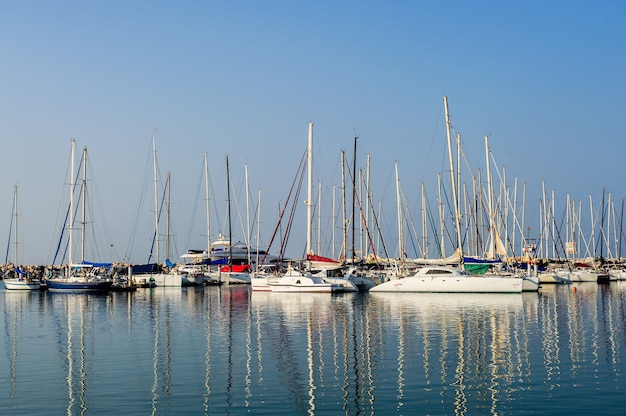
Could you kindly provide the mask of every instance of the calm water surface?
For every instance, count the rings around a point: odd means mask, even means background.
[[[93,295],[37,292],[17,293],[0,289],[0,415],[228,415],[279,415],[500,414],[623,414],[626,402],[626,284],[613,282],[608,285],[585,284],[546,286],[538,293],[497,295],[451,294],[345,294],[341,295],[252,293],[247,286],[139,289],[136,293]]]

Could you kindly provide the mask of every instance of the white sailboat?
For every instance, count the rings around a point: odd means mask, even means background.
[[[369,290],[373,292],[430,292],[453,293],[521,293],[523,289],[523,278],[515,275],[500,275],[496,274],[474,275],[459,267],[429,265],[421,268],[411,276],[385,282]],[[457,249],[462,253],[463,242],[461,236],[459,193],[458,184],[460,180],[456,176],[459,172],[455,166],[452,152],[451,127],[448,111],[447,97],[444,96],[444,106],[446,122],[447,144],[450,167],[454,222],[457,240]],[[491,209],[490,211],[490,220],[494,219]],[[458,139],[456,144],[461,145]],[[494,245],[496,240],[492,239]]]
[[[133,282],[139,287],[171,287],[181,287],[183,284],[184,273],[176,273],[173,269],[174,265],[169,261],[170,215],[169,211],[170,185],[170,174],[168,173],[166,186],[167,194],[167,205],[168,209],[166,217],[166,229],[165,233],[166,245],[165,250],[166,254],[165,267],[160,263],[160,232],[159,228],[160,224],[160,215],[162,211],[159,202],[158,176],[157,174],[158,168],[155,132],[153,129],[152,136],[152,159],[154,206],[154,230],[153,245],[151,248],[148,263],[132,265],[131,269]],[[167,266],[171,270],[166,270]]]
[[[90,292],[105,292],[109,290],[113,282],[111,277],[104,271],[102,266],[97,264],[83,262],[79,263],[73,263],[73,245],[74,211],[73,207],[74,203],[74,167],[75,169],[74,158],[75,140],[72,138],[71,147],[71,167],[70,190],[69,221],[67,225],[69,235],[68,252],[68,262],[65,267],[65,272],[62,276],[54,275],[46,279],[46,284],[49,291],[56,292],[67,292],[71,293]],[[83,150],[83,176],[82,191],[83,215],[82,222],[84,227],[86,184],[86,158],[87,150],[85,146]],[[82,246],[84,249],[84,231],[83,236]]]
[[[439,266],[427,266],[420,269],[412,276],[394,280],[390,280],[370,289],[370,292],[422,292],[445,293],[521,293],[523,288],[523,280],[518,277],[493,276],[485,275],[481,276],[473,275],[464,270],[455,267]]]
[[[258,275],[250,280],[253,291],[267,291],[268,289],[273,292],[318,292],[327,293],[343,291],[346,286],[355,291],[358,290],[352,283],[345,279],[341,282],[333,283],[327,281],[323,278],[318,276],[314,276],[311,272],[302,270],[294,269],[290,263],[287,270],[284,274],[276,276],[270,275]],[[307,153],[308,179],[307,220],[307,253],[311,253],[311,219],[312,213],[311,209],[312,197],[312,167],[313,123],[309,122]]]
[[[41,285],[40,279],[31,277],[29,273],[20,269],[18,259],[18,229],[17,225],[18,211],[17,184],[14,188],[13,214],[14,222],[15,239],[14,244],[15,268],[7,273],[3,279],[6,290],[36,290],[40,289]],[[5,259],[5,264],[9,263]],[[9,237],[9,244],[11,242]]]

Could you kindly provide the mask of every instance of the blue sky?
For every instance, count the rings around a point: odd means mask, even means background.
[[[373,199],[382,204],[381,225],[391,253],[397,245],[394,162],[398,165],[403,191],[419,225],[420,185],[424,182],[433,201],[437,192],[437,174],[447,170],[442,96],[448,96],[453,130],[461,134],[464,151],[473,169],[485,170],[484,135],[489,135],[491,149],[500,169],[527,186],[526,222],[538,221],[542,184],[557,196],[557,212],[563,211],[567,193],[589,213],[589,194],[598,204],[604,188],[619,205],[626,194],[623,184],[625,145],[622,121],[626,119],[626,3],[622,1],[515,1],[511,2],[359,1],[233,1],[107,1],[0,1],[0,138],[4,157],[0,170],[0,218],[0,237],[9,235],[13,184],[19,187],[19,263],[49,264],[56,241],[71,139],[75,137],[78,149],[87,146],[97,202],[93,222],[108,231],[99,239],[101,260],[147,262],[149,232],[136,231],[139,217],[152,221],[150,202],[138,213],[151,155],[151,131],[155,130],[160,177],[172,174],[173,256],[207,245],[202,196],[198,199],[204,153],[208,153],[213,197],[212,234],[226,229],[225,159],[228,154],[236,209],[245,218],[244,168],[247,164],[253,206],[261,189],[261,247],[268,243],[306,145],[308,120],[314,121],[315,180],[323,183],[325,205],[330,203],[332,185],[340,185],[340,149],[352,158],[353,136],[358,135],[357,162],[362,168],[370,154]],[[304,247],[304,204],[300,204],[287,254],[300,256]],[[243,231],[236,219],[232,238],[243,241]]]

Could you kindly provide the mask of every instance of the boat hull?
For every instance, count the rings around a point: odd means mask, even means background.
[[[466,277],[408,277],[400,279],[388,281],[370,289],[370,292],[418,292],[441,293],[521,293],[523,286],[523,278],[483,277]]]
[[[183,277],[181,274],[173,273],[158,273],[152,275],[153,281],[156,287],[182,287]]]
[[[5,290],[39,290],[42,284],[38,281],[30,281],[18,279],[4,279]]]
[[[255,291],[271,292],[271,288],[268,284],[268,277],[266,276],[257,276],[259,275],[252,277],[250,281],[252,290]]]
[[[57,279],[51,279],[46,281],[46,284],[49,291],[54,292],[81,293],[79,292],[106,292],[110,290],[113,282],[107,281],[92,281],[80,282]]]
[[[272,292],[319,293],[324,293],[343,292],[344,288],[343,284],[334,284],[327,282],[320,278],[307,273],[301,273],[297,271],[291,270],[281,276],[267,278],[267,284]]]

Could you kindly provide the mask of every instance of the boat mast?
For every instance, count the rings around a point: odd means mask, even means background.
[[[231,208],[230,189],[229,166],[229,162],[228,155],[226,155],[227,187],[228,212],[228,223],[229,243],[228,270],[232,272],[232,236],[231,215]]]
[[[428,238],[427,217],[426,202],[425,187],[424,182],[421,183],[422,205],[422,233],[423,237],[422,248],[422,258],[428,258]]]
[[[157,161],[156,146],[155,135],[156,129],[153,129],[152,133],[153,151],[153,174],[154,192],[155,226],[155,262],[159,264],[159,207],[158,198],[157,175]]]
[[[256,271],[258,271],[259,265],[259,258],[260,236],[260,224],[257,223],[260,221],[261,207],[261,188],[259,188],[258,191],[258,195],[257,212],[256,216],[257,220],[256,244],[256,262],[255,260],[256,267]]]
[[[66,271],[66,277],[69,278],[72,264],[73,244],[73,227],[74,215],[73,210],[74,188],[74,168],[75,170],[74,162],[75,140],[76,139],[72,138],[71,143],[71,158],[70,181],[70,210],[68,224],[69,239],[68,256],[68,267]]]
[[[15,261],[14,259],[16,268],[17,267],[19,266],[18,258],[18,227],[17,223],[18,219],[18,212],[17,191],[17,185],[14,185],[14,214],[15,220],[14,218],[15,226],[15,250]]]
[[[355,216],[356,190],[356,158],[357,142],[358,136],[355,136],[354,139],[353,163],[352,176],[352,234],[352,264],[354,264],[356,259],[355,250],[355,224],[356,220]]]
[[[488,204],[489,226],[489,243],[487,259],[495,259],[495,231],[493,199],[493,191],[492,178],[490,168],[489,141],[488,136],[484,136],[485,144],[486,160],[487,178]]]
[[[313,122],[309,121],[308,126],[308,134],[307,157],[307,164],[308,168],[307,177],[307,198],[306,202],[307,208],[307,226],[306,230],[307,234],[306,239],[306,254],[310,254],[312,249],[312,232],[311,228],[312,214],[312,162],[313,154],[312,156],[313,148]]]
[[[247,264],[251,264],[250,242],[251,242],[250,218],[249,203],[249,187],[248,168],[247,163],[244,167],[245,176],[246,198],[246,212],[247,230],[246,235],[247,257]]]
[[[400,184],[398,170],[398,165],[397,161],[394,162],[395,168],[396,186],[397,218],[398,240],[398,258],[402,261],[404,252],[403,245],[402,214],[401,200],[400,193]]]
[[[457,237],[457,249],[462,251],[462,239],[460,227],[459,208],[458,192],[455,175],[456,170],[455,167],[452,153],[451,132],[451,124],[448,109],[447,95],[443,97],[444,103],[446,125],[446,130],[448,149],[448,155],[449,157],[451,185],[453,195],[454,213],[455,217],[454,219]]]
[[[335,252],[335,243],[336,245],[335,239],[336,217],[336,187],[337,186],[333,185],[332,200],[332,210],[331,208],[332,216],[332,230],[331,237],[332,257],[336,259]]]
[[[208,155],[206,152],[204,155],[205,181],[205,193],[206,213],[207,235],[207,256],[210,251],[211,240],[210,235],[210,212],[209,189],[209,180],[208,159]]]
[[[84,147],[83,152],[83,172],[82,187],[81,191],[82,195],[81,220],[81,264],[85,259],[85,244],[86,222],[85,220],[86,216],[86,182],[87,160],[87,149],[88,148]]]
[[[622,198],[622,209],[620,213],[619,226],[619,234],[617,239],[619,242],[617,249],[617,258],[620,262],[622,259],[622,236],[624,228],[623,229],[624,221],[624,201]]]
[[[341,164],[342,186],[342,234],[343,232],[342,241],[342,255],[345,264],[347,256],[347,206],[345,184],[346,179],[345,170],[345,152],[343,149],[341,152]]]
[[[317,253],[321,255],[321,209],[320,209],[322,205],[322,184],[320,180],[318,183],[317,208],[318,206],[317,213]]]
[[[167,176],[167,203],[166,208],[167,212],[166,225],[166,260],[169,260],[170,254],[170,246],[169,248],[170,240],[170,226],[171,204],[170,206],[171,200],[171,175],[169,170]]]

